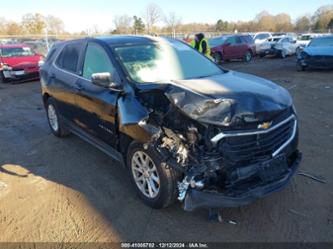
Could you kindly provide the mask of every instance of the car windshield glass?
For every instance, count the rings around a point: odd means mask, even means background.
[[[328,46],[333,46],[333,37],[329,37],[331,38],[321,38],[313,39],[309,46],[313,47]]]
[[[31,56],[36,54],[28,47],[12,47],[10,48],[1,48],[1,56],[4,57],[16,57]]]
[[[226,37],[216,37],[218,38],[213,38],[208,40],[209,45],[210,47],[214,47],[222,45],[226,39]]]
[[[223,73],[222,69],[187,45],[181,42],[171,39],[155,38],[157,42],[144,44],[119,47],[114,49],[124,67],[131,78],[135,81],[140,83],[159,82],[168,82],[172,80],[181,80],[186,79],[201,78]]]

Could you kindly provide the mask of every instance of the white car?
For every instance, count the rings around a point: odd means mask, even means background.
[[[260,44],[261,44],[267,41],[267,39],[272,38],[272,33],[268,32],[258,32],[260,33],[256,33],[253,38],[256,46],[256,48],[260,46]],[[258,52],[258,51],[259,50],[255,51]]]
[[[296,42],[292,37],[286,36],[275,36],[271,38],[268,38],[266,42],[264,42],[257,47],[257,54],[261,57],[268,55],[281,56],[279,57],[285,58],[286,56],[295,54],[298,47],[298,46]]]

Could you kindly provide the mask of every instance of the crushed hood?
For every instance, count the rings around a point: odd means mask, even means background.
[[[266,121],[271,120],[280,113],[285,111],[292,106],[292,100],[290,95],[287,90],[271,82],[255,76],[231,71],[225,73],[201,79],[185,80],[181,80],[173,81],[174,84],[167,89],[166,94],[170,101],[191,118],[201,122],[225,126],[231,126],[246,122],[249,123]]]

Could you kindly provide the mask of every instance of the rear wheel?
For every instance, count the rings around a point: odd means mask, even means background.
[[[151,207],[159,209],[169,206],[175,202],[177,195],[177,173],[174,169],[169,167],[163,162],[159,153],[150,147],[145,150],[140,143],[133,142],[128,149],[127,158],[127,165],[129,169],[132,181],[140,198],[142,199],[145,204]]]
[[[50,98],[49,98],[46,103],[46,109],[49,126],[53,134],[58,137],[65,137],[69,135],[70,133],[68,129],[65,126],[59,115],[54,99]]]
[[[252,55],[251,51],[247,51],[244,56],[243,60],[246,62],[250,62],[252,59]]]

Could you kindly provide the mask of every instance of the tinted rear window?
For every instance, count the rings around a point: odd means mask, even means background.
[[[56,62],[57,66],[65,70],[76,73],[79,59],[80,51],[81,53],[82,44],[79,42],[74,42],[76,43],[71,43],[67,45],[66,44],[58,57],[58,58]]]

